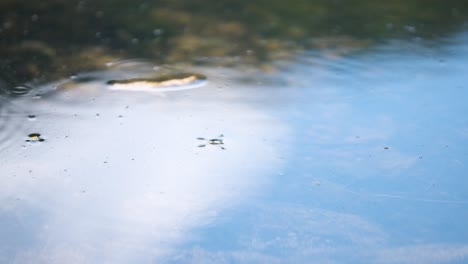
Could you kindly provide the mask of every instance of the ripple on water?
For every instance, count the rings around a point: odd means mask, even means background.
[[[17,85],[7,90],[7,93],[12,96],[22,96],[28,94],[32,87],[27,85]]]

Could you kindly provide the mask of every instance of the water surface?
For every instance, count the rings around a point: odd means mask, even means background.
[[[209,83],[196,89],[152,93],[109,90],[105,82],[122,74],[122,68],[130,76],[147,74],[158,69],[147,63],[124,64],[101,72],[82,73],[72,78],[37,87],[27,95],[10,100],[2,99],[2,136],[0,176],[1,262],[8,263],[235,263],[296,263],[300,262],[345,263],[464,263],[468,256],[468,231],[466,224],[468,202],[466,177],[468,126],[466,98],[466,34],[460,34],[446,40],[448,44],[442,46],[432,42],[396,42],[350,56],[342,57],[313,52],[277,64],[280,71],[265,74],[257,71],[194,67],[189,70],[206,75]],[[202,148],[198,137],[217,138],[222,135],[225,149],[209,144]],[[30,133],[40,133],[44,142],[26,142]]]
[[[213,2],[162,1],[149,3],[121,0],[110,3],[43,1],[36,3],[6,0],[0,3],[0,250],[0,263],[425,263],[466,263],[468,259],[468,180],[468,124],[467,49],[466,6],[462,1],[415,0],[374,3],[370,1],[256,1],[248,4],[229,0]],[[192,76],[196,79],[170,80],[161,88],[147,82],[147,78],[161,82],[161,76]]]

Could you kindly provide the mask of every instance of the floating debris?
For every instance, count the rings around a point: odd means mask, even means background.
[[[32,133],[28,135],[28,140],[27,138],[26,142],[42,142],[46,140],[42,138],[41,139],[41,134],[37,133]]]
[[[36,120],[36,116],[34,115],[28,115],[28,119],[32,121],[35,120]]]
[[[204,75],[192,73],[180,73],[178,74],[174,74],[166,75],[155,78],[139,78],[116,80],[111,80],[107,82],[110,89],[115,90],[142,91],[159,91],[178,90],[189,89],[199,87],[203,85],[207,79]]]

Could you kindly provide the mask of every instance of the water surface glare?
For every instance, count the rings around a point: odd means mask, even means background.
[[[106,82],[122,76],[113,70],[84,74],[88,81],[76,82],[64,81],[34,89],[44,95],[38,99],[23,95],[7,103],[15,106],[12,112],[39,113],[37,120],[23,124],[13,136],[6,135],[15,122],[3,121],[0,139],[8,138],[8,144],[0,143],[0,263],[159,263],[465,263],[468,259],[468,178],[468,110],[467,63],[468,59],[467,34],[448,39],[446,44],[396,42],[347,57],[326,56],[322,53],[310,52],[291,61],[279,63],[280,70],[272,75],[239,70],[195,68],[190,71],[205,74],[210,82],[196,89],[156,93],[106,90]],[[24,141],[32,133],[48,136],[41,144],[29,144]],[[131,78],[140,71],[151,72],[155,65],[139,65],[139,70],[123,76]],[[11,108],[2,107],[1,113],[11,113]]]

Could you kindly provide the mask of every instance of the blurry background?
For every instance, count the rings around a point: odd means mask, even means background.
[[[367,47],[393,39],[414,39],[418,38],[439,40],[463,28],[467,19],[468,4],[463,0],[444,1],[440,0],[406,0],[382,1],[354,0],[350,1],[330,0],[295,0],[291,1],[271,0],[223,0],[185,1],[181,0],[135,1],[124,0],[80,1],[49,0],[45,1],[1,0],[0,8],[0,78],[11,86],[35,79],[41,80],[60,77],[66,74],[103,67],[103,63],[113,58],[145,58],[160,63],[203,63],[229,65],[247,64],[261,67],[272,60],[288,58],[296,52],[329,48],[339,49],[341,53]]]

